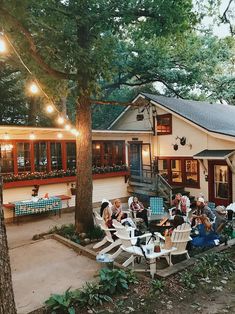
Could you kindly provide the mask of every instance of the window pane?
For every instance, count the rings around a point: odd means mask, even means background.
[[[67,169],[74,170],[72,169],[76,169],[76,143],[72,142],[68,142],[70,143],[66,143],[66,147],[67,161]]]
[[[10,143],[3,143],[5,144],[0,144],[0,150],[1,168],[1,173],[13,173],[14,171],[13,153],[13,145]]]
[[[188,160],[184,161],[186,162],[186,184],[189,185],[197,185],[198,183],[198,164],[197,160]]]
[[[229,193],[228,174],[228,168],[227,166],[215,165],[214,168],[214,173],[215,191],[215,198],[228,199]]]
[[[105,143],[104,141],[104,166],[108,166],[107,165],[111,166],[113,165],[112,154],[112,143],[107,143],[107,142]]]
[[[30,153],[30,145],[29,143],[25,143],[21,142],[23,143],[17,143],[17,162],[18,172],[22,172],[31,171]]]
[[[47,170],[47,151],[46,142],[39,142],[34,144],[34,157],[35,167],[35,171],[44,172]]]
[[[51,143],[50,145],[51,163],[51,169],[54,170],[58,170],[62,169],[62,156],[61,147],[61,143]]]
[[[168,115],[163,115],[157,116],[156,131],[158,135],[171,134],[172,132],[172,120],[171,115],[170,115],[166,114]]]
[[[167,180],[169,179],[168,168],[167,160],[159,160],[158,167],[159,167],[158,171],[159,169],[159,174],[161,175]]]
[[[113,163],[117,165],[121,165],[124,164],[123,147],[124,143],[120,142],[114,142],[113,144],[114,148],[113,155],[114,153],[113,159]]]
[[[101,165],[101,151],[102,147],[101,146],[101,142],[93,142],[92,145],[92,165],[95,166],[100,167]]]
[[[172,182],[182,182],[182,173],[181,160],[171,160],[171,168]]]

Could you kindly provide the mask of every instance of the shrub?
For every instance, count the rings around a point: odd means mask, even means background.
[[[127,275],[127,274],[124,270],[118,269],[113,269],[103,268],[105,269],[101,269],[99,274],[100,278],[100,283],[102,286],[104,292],[107,292],[111,294],[111,295],[120,292],[127,290],[128,290],[129,284],[133,281],[133,277]]]
[[[154,293],[158,292],[162,292],[164,287],[164,282],[160,280],[156,279],[157,280],[152,280],[151,283],[151,292]]]
[[[105,302],[112,302],[112,298],[107,295],[102,293],[102,286],[96,283],[86,283],[82,290],[80,290],[78,295],[77,296],[78,305],[82,307],[87,306],[101,305]]]
[[[104,233],[102,229],[98,226],[94,226],[94,228],[88,232],[87,233],[87,237],[91,239],[100,239],[104,237]]]
[[[57,294],[53,294],[45,303],[48,308],[56,313],[58,311],[65,313],[74,314],[75,312],[74,306],[72,305],[73,301],[73,292],[70,291],[70,289],[67,289],[64,294],[61,295]]]

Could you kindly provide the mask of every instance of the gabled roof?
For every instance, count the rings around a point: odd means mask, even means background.
[[[206,102],[201,101],[185,100],[174,98],[162,96],[155,95],[146,93],[141,93],[146,99],[151,100],[156,103],[160,105],[166,109],[179,115],[186,119],[207,130],[207,131],[221,134],[235,137],[235,106],[222,104],[213,104]]]
[[[194,159],[225,159],[229,157],[233,154],[235,153],[235,151],[233,150],[208,150],[206,149],[193,156]]]

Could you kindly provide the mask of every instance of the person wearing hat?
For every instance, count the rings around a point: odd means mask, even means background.
[[[224,206],[217,206],[215,210],[215,215],[216,217],[214,225],[214,229],[216,233],[220,233],[224,228],[227,222],[227,216],[226,218],[227,212]]]
[[[205,202],[204,198],[200,197],[199,197],[196,202],[196,209],[193,214],[193,218],[204,215],[208,217],[210,221],[213,221],[215,217],[215,216],[211,210],[205,203]]]

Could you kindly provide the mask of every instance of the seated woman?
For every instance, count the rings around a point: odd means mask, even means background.
[[[137,197],[133,197],[133,201],[130,206],[130,209],[134,212],[136,212],[136,217],[139,218],[143,219],[147,227],[148,227],[148,218],[147,211],[144,207],[142,203],[140,202],[139,201]]]
[[[122,209],[122,205],[120,199],[116,199],[113,204],[112,209],[111,207],[112,213],[112,219],[115,219],[120,222],[123,219],[127,218],[127,215],[123,213]]]
[[[175,215],[173,221],[172,226],[173,227],[169,229],[166,234],[171,236],[173,232],[173,230],[177,228],[178,226],[183,224],[185,222],[183,216],[179,215]]]
[[[190,208],[190,201],[188,197],[186,196],[182,196],[182,194],[181,193],[177,193],[175,196],[175,198],[172,202],[172,204],[175,208],[172,211],[172,215],[177,215],[186,216],[187,212],[187,209]]]
[[[109,203],[107,202],[103,202],[101,205],[100,211],[100,215],[104,220],[105,223],[108,228],[112,228],[112,212],[109,206]]]
[[[219,238],[218,234],[214,231],[211,223],[208,217],[204,214],[200,215],[202,216],[196,218],[195,221],[196,224],[194,228],[197,228],[198,234],[197,236],[192,239],[192,246],[197,247],[212,247],[219,243]]]

